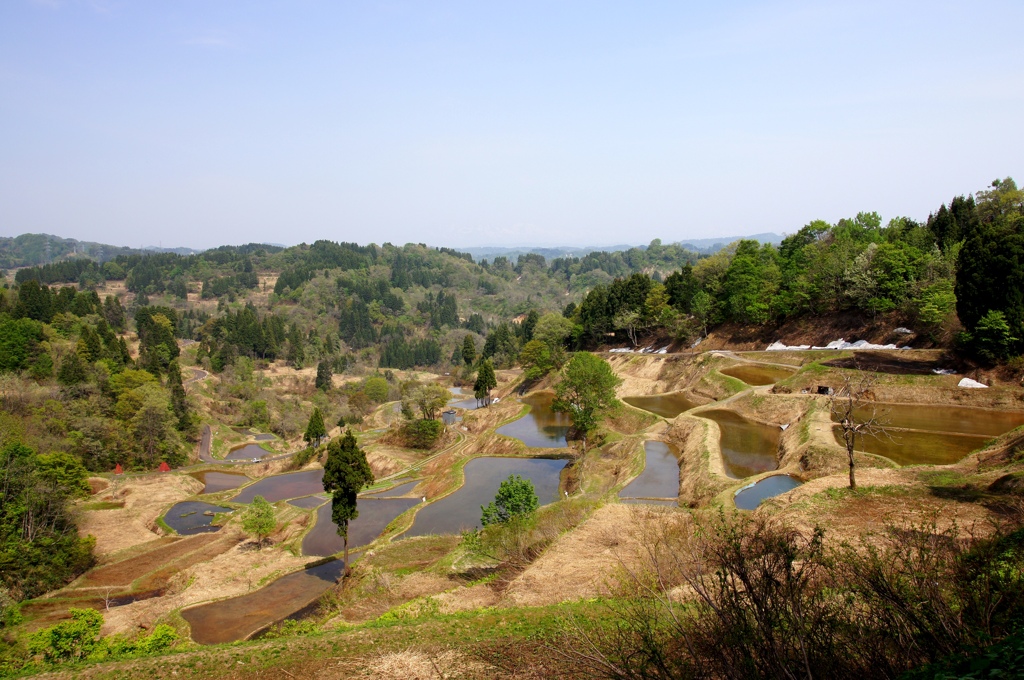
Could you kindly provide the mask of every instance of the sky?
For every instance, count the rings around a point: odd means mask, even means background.
[[[792,233],[814,219],[837,220],[865,210],[922,220],[954,196],[982,190],[998,177],[1024,178],[1024,2],[871,2],[614,2],[562,0],[494,2],[313,0],[4,0],[0,5],[0,237],[32,232],[135,247],[153,245],[201,248],[255,242],[287,244],[328,240],[460,247],[641,244],[765,232]]]

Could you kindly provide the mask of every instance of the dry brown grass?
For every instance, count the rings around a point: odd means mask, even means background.
[[[660,523],[672,510],[652,506],[615,504],[603,506],[574,531],[564,534],[507,586],[505,597],[506,603],[517,606],[532,606],[557,603],[610,594],[616,588],[622,565],[636,565],[639,558],[640,538],[646,525]]]

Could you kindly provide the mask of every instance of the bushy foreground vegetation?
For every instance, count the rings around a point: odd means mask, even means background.
[[[777,678],[781,677],[882,678],[1014,677],[1024,668],[1021,627],[1024,622],[1024,532],[1018,518],[987,536],[976,536],[954,525],[942,530],[933,525],[890,529],[852,544],[829,546],[820,530],[802,532],[764,516],[719,517],[694,522],[684,519],[645,541],[648,557],[646,568],[635,571],[621,598],[608,611],[612,626],[576,621],[556,648],[595,675],[612,678]]]

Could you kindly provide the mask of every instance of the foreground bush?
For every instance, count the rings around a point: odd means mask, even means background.
[[[604,628],[583,622],[574,622],[558,649],[597,675],[612,678],[895,678],[920,668],[912,677],[943,678],[971,672],[980,673],[969,677],[1011,677],[1024,663],[1020,632],[1024,616],[1024,529],[1004,530],[987,537],[964,536],[957,527],[937,532],[936,526],[896,529],[857,544],[827,549],[820,529],[807,536],[778,522],[758,517],[733,518],[722,515],[709,525],[693,526],[686,520],[646,540],[648,563],[645,570],[632,573],[632,589],[611,612],[615,622]]]

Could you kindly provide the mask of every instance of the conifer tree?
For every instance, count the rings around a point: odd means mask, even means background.
[[[357,502],[357,494],[365,486],[373,482],[374,477],[363,450],[358,447],[355,436],[347,429],[344,436],[332,440],[328,446],[328,455],[324,466],[323,489],[332,496],[332,519],[336,525],[338,534],[343,538],[346,570],[348,569],[348,547],[347,534],[349,521],[358,517]]]
[[[319,408],[314,408],[303,437],[304,441],[313,446],[318,446],[322,438],[327,434],[323,418]]]

